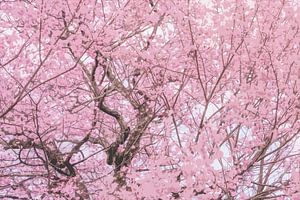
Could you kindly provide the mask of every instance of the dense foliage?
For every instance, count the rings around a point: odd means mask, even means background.
[[[185,0],[5,0],[0,3],[0,199],[139,199],[150,200],[181,199],[222,200],[239,199],[243,200],[282,199],[300,199],[300,117],[300,37],[299,33],[300,11],[298,1],[286,0],[213,0],[209,1]]]

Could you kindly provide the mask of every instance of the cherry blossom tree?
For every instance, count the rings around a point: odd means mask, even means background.
[[[282,199],[300,199],[300,92],[300,37],[299,33],[300,17],[299,1],[289,0],[239,0],[213,0],[209,1],[193,0],[41,0],[1,0],[0,5],[0,151],[0,199],[139,199],[144,200],[187,199],[222,200],[239,199],[243,200]]]

